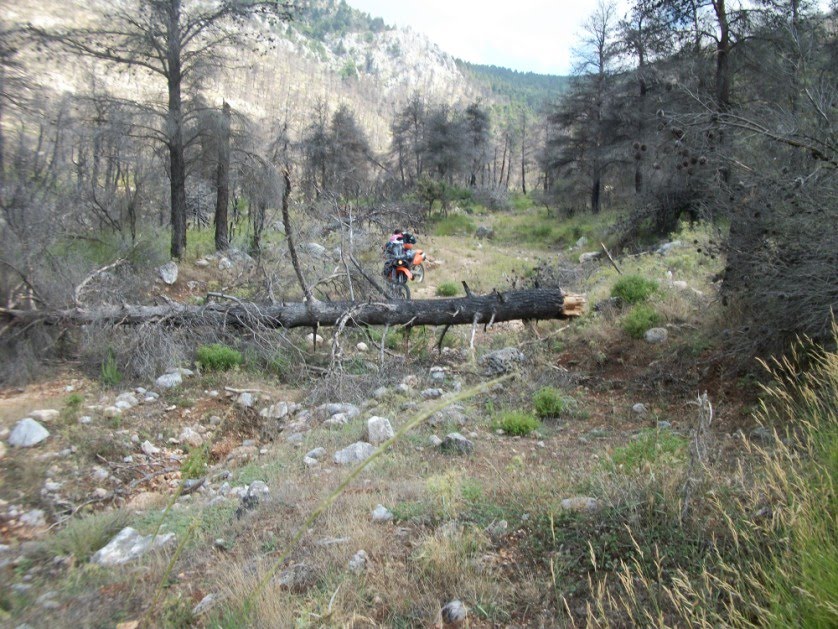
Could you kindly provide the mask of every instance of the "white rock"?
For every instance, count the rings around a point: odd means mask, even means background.
[[[363,342],[360,342],[356,344],[356,349],[361,352],[367,352],[369,348],[367,344]]]
[[[102,414],[107,418],[113,418],[120,417],[122,413],[121,409],[114,406],[109,406],[102,409]]]
[[[270,419],[281,419],[285,417],[289,414],[289,406],[287,402],[282,401],[267,407],[260,411],[260,416]]]
[[[260,480],[256,480],[249,485],[247,490],[247,494],[251,496],[257,496],[260,500],[264,500],[266,498],[270,495],[270,490],[268,486],[265,482]]]
[[[41,410],[35,410],[28,413],[28,416],[37,421],[42,422],[48,422],[58,418],[60,414],[58,410],[50,409],[43,409]]]
[[[319,335],[314,335],[313,333],[309,333],[305,338],[307,344],[310,345],[314,344],[316,345],[320,345],[324,343],[324,338]]]
[[[211,263],[207,260],[202,258],[195,261],[195,266],[201,268],[207,268],[210,264]]]
[[[314,459],[319,459],[323,458],[326,454],[326,449],[322,447],[318,447],[313,449],[306,454],[307,457]]]
[[[30,447],[42,442],[50,435],[49,431],[36,421],[28,417],[19,421],[14,427],[9,437],[8,444],[14,447]]]
[[[249,392],[242,392],[238,397],[235,403],[244,408],[250,408],[254,406],[255,400],[254,396]]]
[[[124,392],[116,397],[115,405],[122,403],[127,404],[127,408],[130,408],[139,404],[138,398],[131,392]],[[146,391],[143,389],[143,395]]]
[[[411,390],[410,386],[405,383],[401,383],[396,386],[396,391],[401,394],[409,394]]]
[[[141,449],[146,455],[151,456],[159,454],[161,451],[161,449],[155,446],[148,440],[145,440],[141,445]]]
[[[20,522],[29,527],[38,528],[45,526],[46,524],[45,511],[38,509],[34,509],[20,516]]]
[[[170,261],[159,268],[158,272],[161,279],[168,285],[173,285],[177,281],[178,273],[178,266],[174,261]]]
[[[79,417],[78,422],[80,424],[87,425],[85,424],[89,424],[92,422],[92,418],[93,417],[85,415],[87,416],[83,416]]]
[[[579,263],[582,264],[595,260],[601,257],[601,252],[588,252],[582,253],[579,257]]]
[[[452,432],[447,435],[441,444],[441,448],[448,451],[466,454],[471,453],[474,448],[474,444],[458,432]]]
[[[153,548],[160,548],[174,541],[175,535],[171,533],[159,535],[154,540],[152,535],[143,536],[131,527],[126,527],[105,546],[95,553],[91,559],[92,562],[105,566],[121,565],[140,557]]]
[[[211,593],[206,595],[192,610],[192,616],[198,616],[208,611],[217,603],[218,599],[216,595]]]
[[[129,402],[125,401],[118,401],[114,404],[113,408],[115,408],[121,412],[127,410],[133,407]],[[107,408],[112,408],[111,406]]]
[[[436,435],[431,435],[428,440],[430,445],[433,447],[438,447],[444,442],[441,438]]]
[[[165,389],[170,389],[179,386],[183,380],[180,372],[174,372],[172,373],[168,373],[161,376],[156,379],[155,383],[158,388]]]
[[[367,419],[367,437],[368,442],[374,445],[379,445],[383,443],[394,436],[394,431],[388,418],[375,416]]]
[[[232,268],[234,263],[227,257],[223,257],[219,259],[217,267],[220,270],[228,270]]]
[[[665,255],[671,250],[682,246],[682,242],[680,240],[676,240],[671,242],[665,243],[657,248],[656,252],[661,255]]]
[[[110,473],[102,467],[97,465],[93,467],[91,474],[92,478],[97,482],[101,482],[108,479],[110,477]]]
[[[310,254],[316,257],[322,257],[326,255],[327,251],[325,247],[317,243],[310,242],[303,245],[304,249]]]
[[[296,446],[301,445],[305,438],[302,433],[297,432],[290,435],[286,438],[287,443],[291,444]]]
[[[204,442],[203,438],[193,427],[185,427],[181,432],[179,436],[180,441],[194,448],[202,446]]]
[[[392,512],[381,504],[378,504],[375,508],[372,513],[372,520],[375,522],[385,522],[393,520],[394,516]]]
[[[599,507],[599,503],[596,498],[585,496],[577,496],[569,498],[563,499],[561,503],[562,508],[567,510],[579,512],[591,512],[596,511]]]
[[[441,382],[445,380],[445,371],[444,367],[438,366],[432,366],[429,371],[429,376],[431,380],[437,382]]]
[[[314,467],[319,465],[320,463],[321,462],[317,459],[307,456],[303,457],[303,462],[306,466],[310,467]]]
[[[347,419],[352,419],[360,414],[360,410],[356,405],[347,403],[330,403],[325,405],[326,414],[329,416],[334,416],[335,414],[342,413],[346,415]]]
[[[376,449],[371,443],[360,441],[334,453],[334,462],[341,465],[346,465],[359,463],[370,457]]]
[[[443,394],[442,390],[438,388],[429,388],[424,390],[420,393],[421,397],[425,399],[436,399],[440,398]]]
[[[348,566],[351,572],[355,574],[360,574],[367,570],[368,556],[364,550],[359,550],[349,561]]]
[[[463,625],[466,619],[468,611],[465,605],[460,600],[452,600],[445,605],[441,611],[441,615],[443,622],[443,626],[449,626],[458,627]]]
[[[644,337],[647,343],[656,344],[665,342],[668,338],[668,332],[666,328],[651,328],[645,332]]]
[[[387,396],[389,390],[386,386],[382,386],[377,388],[373,393],[373,397],[378,400],[380,400]]]
[[[342,413],[337,413],[324,421],[324,425],[332,427],[337,426],[342,426],[348,424],[348,418],[346,414]]]

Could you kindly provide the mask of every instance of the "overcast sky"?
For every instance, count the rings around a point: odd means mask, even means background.
[[[547,74],[570,74],[572,51],[582,24],[593,11],[598,0],[518,0],[493,2],[489,0],[346,0],[349,5],[368,13],[373,17],[381,17],[389,25],[408,26],[426,35],[446,52],[467,61]]]

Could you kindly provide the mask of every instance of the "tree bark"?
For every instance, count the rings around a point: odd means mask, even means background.
[[[181,87],[182,83],[182,68],[180,32],[180,16],[181,4],[180,0],[173,0],[168,8],[169,14],[166,55],[168,68],[167,81],[168,90],[167,141],[170,159],[171,223],[171,257],[180,260],[186,248],[186,169],[183,133],[183,121]]]
[[[284,328],[326,326],[335,326],[350,312],[350,325],[471,325],[478,314],[483,322],[491,321],[567,319],[582,315],[585,299],[582,295],[566,295],[559,289],[530,289],[463,298],[405,301],[334,302],[291,303],[282,305],[247,303],[211,303],[201,306],[172,303],[160,306],[129,305],[46,311],[0,309],[0,321],[12,327],[37,323],[67,327],[93,324],[130,325],[157,323],[168,326],[226,326],[246,329],[255,327]]]
[[[222,107],[222,114],[220,123],[218,149],[216,179],[215,237],[215,246],[217,251],[223,251],[229,249],[228,220],[229,190],[230,145],[231,111],[230,105],[225,101]]]

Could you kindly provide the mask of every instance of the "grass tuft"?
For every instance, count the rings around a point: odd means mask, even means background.
[[[619,299],[628,304],[636,304],[644,302],[650,298],[659,288],[658,282],[638,275],[626,275],[620,277],[611,290],[611,296]]]
[[[436,289],[436,295],[443,297],[452,297],[457,295],[459,291],[459,286],[454,282],[442,282]]]
[[[565,411],[568,405],[567,401],[562,395],[560,391],[552,387],[544,387],[535,393],[533,397],[533,403],[537,417],[543,418],[557,418]]]
[[[626,314],[622,321],[621,328],[630,336],[635,339],[639,339],[643,337],[646,331],[663,323],[663,316],[650,306],[645,304],[641,304],[636,306]]]
[[[532,414],[520,411],[508,411],[500,414],[493,422],[492,425],[493,429],[502,429],[507,435],[525,436],[538,429],[541,424]]]
[[[196,353],[196,358],[203,368],[207,370],[216,370],[223,371],[228,370],[243,364],[244,360],[242,354],[238,351],[225,345],[216,343],[199,347]]]

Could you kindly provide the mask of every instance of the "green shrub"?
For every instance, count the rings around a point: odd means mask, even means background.
[[[612,288],[611,292],[611,296],[619,299],[628,304],[637,304],[645,301],[658,290],[658,282],[648,279],[638,275],[627,275],[619,278]]]
[[[244,363],[242,354],[238,351],[222,344],[212,344],[199,347],[196,353],[197,360],[205,370],[227,370]]]
[[[452,297],[458,294],[458,285],[454,282],[445,282],[436,287],[436,295],[443,297]]]
[[[650,306],[642,304],[634,307],[623,319],[622,324],[623,330],[629,334],[632,338],[638,339],[642,338],[646,331],[652,328],[660,325],[663,321],[663,317],[655,309]]]
[[[106,357],[101,366],[100,376],[101,382],[107,386],[114,387],[119,385],[123,379],[123,375],[119,370],[114,352],[109,350]]]
[[[686,451],[686,440],[668,430],[661,430],[649,429],[641,432],[636,439],[625,446],[617,447],[610,457],[610,465],[614,470],[629,473],[640,470],[647,464],[669,464],[680,463],[685,459]]]
[[[496,418],[493,424],[493,429],[502,429],[506,434],[523,436],[527,435],[540,427],[540,423],[532,414],[519,411],[506,411]]]
[[[209,447],[206,443],[205,445],[191,449],[187,457],[181,465],[181,474],[183,479],[194,479],[201,478],[205,474],[209,458]]]
[[[536,414],[541,418],[554,417],[560,416],[567,407],[567,402],[558,389],[551,387],[544,387],[537,392],[533,397],[533,402]]]

